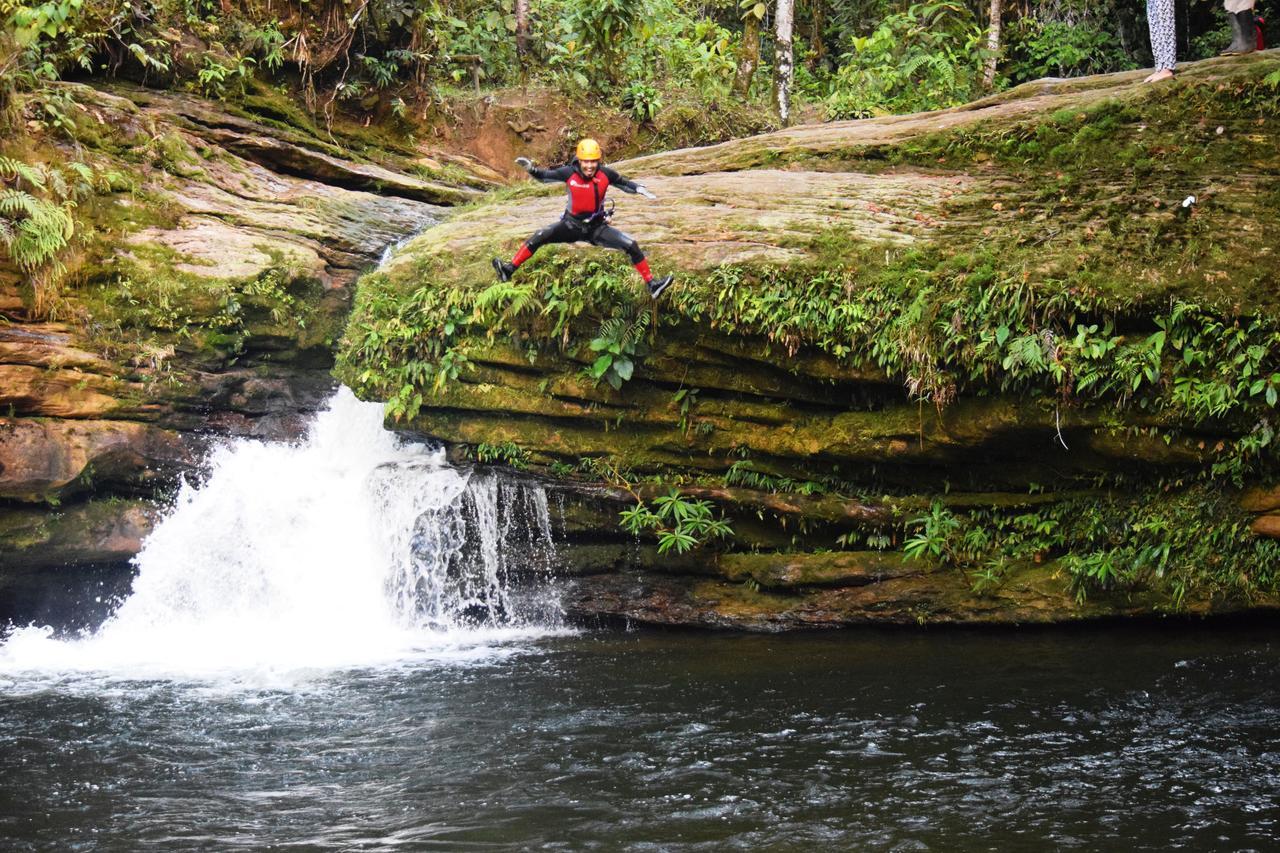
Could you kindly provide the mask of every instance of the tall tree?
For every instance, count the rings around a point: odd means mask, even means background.
[[[775,98],[778,115],[784,126],[789,123],[791,87],[794,73],[792,36],[793,26],[794,0],[777,0],[775,19]]]
[[[734,93],[745,99],[748,95],[755,71],[759,63],[761,23],[768,8],[763,0],[742,0],[741,4],[743,25],[741,48],[733,86]]]
[[[989,54],[986,60],[983,78],[984,87],[991,89],[994,85],[1000,48],[1003,10],[1003,0],[991,0],[990,7],[990,19],[987,44]]]
[[[811,20],[812,26],[810,48],[808,63],[809,70],[816,70],[824,64],[826,54],[824,36],[826,25],[825,0],[811,0]]]
[[[529,24],[529,0],[515,0],[515,17],[517,53],[523,59],[527,56],[528,50]]]

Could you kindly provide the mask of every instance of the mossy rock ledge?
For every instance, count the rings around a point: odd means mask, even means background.
[[[365,399],[389,400],[389,427],[446,442],[454,459],[517,467],[555,490],[568,611],[579,617],[764,630],[877,623],[1003,624],[1275,610],[1280,603],[1280,511],[1275,446],[1280,365],[1280,54],[1188,64],[1173,83],[1143,87],[1140,72],[1034,83],[965,107],[934,113],[809,126],[614,164],[658,194],[657,203],[621,195],[614,224],[637,236],[657,271],[675,270],[678,282],[653,305],[622,256],[583,246],[545,248],[507,285],[495,285],[489,263],[560,213],[560,191],[528,185],[478,203],[407,243],[384,268],[361,278],[337,373]],[[621,529],[618,512],[674,490],[725,515],[735,534],[678,555]]]

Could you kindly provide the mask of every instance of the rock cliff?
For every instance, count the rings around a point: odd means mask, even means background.
[[[1139,86],[1139,73],[1032,84],[947,112],[810,126],[613,164],[657,193],[658,203],[621,195],[614,223],[637,237],[658,271],[676,270],[677,285],[651,305],[622,257],[582,246],[545,248],[508,284],[494,284],[489,257],[506,256],[534,229],[559,215],[562,191],[525,184],[472,207],[407,243],[382,270],[363,278],[339,359],[339,375],[366,398],[389,399],[392,427],[447,442],[453,457],[535,471],[562,490],[572,613],[662,623],[774,629],[872,622],[1044,622],[1178,612],[1204,614],[1276,607],[1280,560],[1274,502],[1258,497],[1276,481],[1273,445],[1280,385],[1280,229],[1280,96],[1276,53],[1188,66],[1172,86]],[[670,491],[731,523],[734,536],[658,553],[678,526],[673,515],[647,526],[638,540],[619,526],[619,512],[656,505]]]

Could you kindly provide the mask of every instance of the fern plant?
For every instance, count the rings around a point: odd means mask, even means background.
[[[75,205],[73,190],[60,170],[30,164],[8,157],[0,157],[0,223],[0,249],[20,271],[26,273],[32,287],[35,312],[40,315],[46,314],[55,300],[55,287],[66,269],[58,256],[67,246],[74,232],[74,222],[71,212]]]
[[[599,354],[588,371],[589,375],[598,382],[604,380],[617,391],[633,376],[636,360],[646,355],[647,349],[643,339],[649,327],[650,314],[638,311],[634,316],[621,315],[605,320],[595,338],[590,342],[590,349]]]

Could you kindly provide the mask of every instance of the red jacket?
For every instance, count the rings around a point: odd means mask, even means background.
[[[585,220],[602,211],[605,196],[610,186],[616,186],[625,192],[634,194],[638,185],[602,163],[590,180],[582,174],[577,158],[568,164],[554,169],[530,169],[530,175],[539,181],[549,183],[565,182],[569,191],[565,214],[580,220]]]

